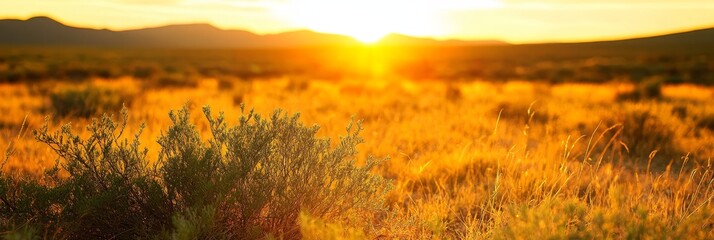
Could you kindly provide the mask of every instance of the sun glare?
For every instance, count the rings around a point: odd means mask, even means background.
[[[387,2],[376,0],[350,1],[310,0],[294,0],[291,5],[291,9],[288,16],[293,22],[316,31],[342,34],[351,36],[360,41],[367,43],[376,42],[384,36],[394,31],[397,18],[408,19],[413,19],[415,16],[409,14],[398,16],[392,12],[396,6]]]
[[[477,0],[473,1],[455,0],[445,0],[441,1],[429,0],[393,0],[389,1],[375,0],[348,1],[343,0],[292,0],[285,8],[280,10],[281,14],[295,24],[317,31],[347,35],[365,43],[372,43],[391,33],[400,33],[418,36],[439,35],[448,31],[448,27],[439,17],[447,10],[472,9],[482,9],[500,7],[501,2],[497,0]]]

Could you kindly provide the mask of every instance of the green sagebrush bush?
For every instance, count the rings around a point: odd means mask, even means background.
[[[161,230],[170,223],[171,213],[163,189],[146,157],[148,151],[140,146],[139,137],[141,129],[132,140],[122,139],[128,115],[124,109],[122,124],[114,123],[108,115],[93,120],[86,129],[90,136],[84,139],[74,133],[68,124],[55,132],[50,132],[47,123],[34,133],[37,140],[48,145],[58,156],[64,160],[48,171],[42,179],[13,179],[12,186],[1,194],[9,199],[2,210],[4,221],[33,225],[53,238],[74,239],[138,238]]]
[[[356,146],[363,141],[359,134],[360,124],[348,124],[346,135],[333,147],[329,139],[316,138],[317,126],[308,127],[299,122],[299,115],[289,116],[278,110],[267,120],[252,111],[243,114],[236,125],[229,125],[222,114],[214,117],[208,107],[203,108],[213,134],[205,141],[194,124],[189,121],[189,109],[185,108],[169,113],[172,123],[159,139],[160,151],[158,159],[149,162],[146,149],[141,147],[138,132],[131,141],[121,137],[126,125],[127,113],[122,111],[124,121],[115,124],[107,114],[88,125],[89,138],[80,138],[66,125],[56,132],[49,132],[47,124],[35,132],[36,138],[47,145],[63,159],[41,179],[28,179],[3,173],[0,191],[3,197],[1,223],[7,234],[26,233],[26,229],[35,229],[45,237],[72,239],[135,239],[140,238],[215,239],[256,238],[267,236],[290,238],[300,237],[299,217],[301,213],[349,226],[364,226],[370,215],[382,210],[384,196],[389,184],[379,176],[369,173],[379,160],[371,158],[359,166],[355,164]]]

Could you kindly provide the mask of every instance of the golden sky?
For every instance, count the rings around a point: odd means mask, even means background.
[[[302,29],[349,35],[364,41],[373,41],[388,33],[398,33],[442,39],[495,39],[508,41],[513,43],[586,41],[652,35],[714,26],[714,1],[710,0],[477,0],[359,0],[355,1],[337,0],[0,0],[0,18],[17,18],[24,19],[32,16],[45,15],[55,18],[69,25],[120,30],[180,23],[210,23],[220,28],[249,30],[260,34],[273,33]]]

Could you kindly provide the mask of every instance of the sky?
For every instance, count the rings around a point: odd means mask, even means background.
[[[710,27],[714,27],[714,1],[710,0],[471,0],[359,0],[355,1],[339,0],[0,0],[0,18],[15,18],[24,19],[34,16],[49,16],[71,26],[124,30],[173,24],[194,23],[209,23],[221,28],[246,30],[261,34],[266,34],[305,29],[321,32],[349,35],[366,42],[374,41],[389,33],[396,33],[441,39],[483,40],[487,39],[504,40],[512,43],[569,42],[617,39],[652,35]]]

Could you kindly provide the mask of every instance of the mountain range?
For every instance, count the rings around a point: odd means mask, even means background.
[[[0,20],[0,45],[84,46],[113,47],[153,47],[176,48],[279,48],[323,46],[358,46],[363,44],[353,38],[347,36],[314,32],[306,30],[295,31],[276,34],[260,35],[248,31],[238,30],[224,30],[208,24],[185,24],[120,31],[103,30],[68,26],[48,17],[34,17],[26,20],[10,19]],[[507,43],[496,41],[438,41],[433,39],[413,37],[395,34],[390,34],[382,39],[380,43],[387,45],[503,45]]]
[[[74,27],[66,25],[48,17],[34,17],[26,20],[12,19],[0,20],[0,45],[45,46],[79,46],[102,47],[137,47],[160,48],[284,48],[330,46],[359,46],[363,44],[349,36],[321,33],[305,30],[295,31],[276,34],[259,35],[248,31],[238,30],[224,30],[208,24],[187,24],[119,31]],[[714,28],[634,39],[580,43],[552,44],[540,44],[544,45],[573,45],[595,47],[630,47],[634,46],[643,47],[670,47],[674,46],[699,47],[714,47]],[[375,44],[391,46],[498,46],[511,45],[505,42],[494,40],[477,41],[447,40],[443,41],[397,34],[389,34]]]

